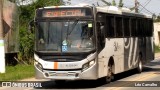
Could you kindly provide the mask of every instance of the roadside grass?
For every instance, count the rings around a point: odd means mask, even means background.
[[[155,53],[159,53],[160,51],[160,47],[155,45]]]
[[[2,74],[1,72],[0,75],[0,81],[14,81],[23,79],[27,78],[34,77],[34,66],[32,65],[23,65],[19,64],[15,66],[6,66],[6,73]]]

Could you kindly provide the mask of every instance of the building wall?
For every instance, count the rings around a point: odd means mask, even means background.
[[[18,41],[18,36],[19,28],[17,26],[19,21],[17,20],[19,20],[18,17],[19,19],[18,15],[18,11],[15,4],[7,0],[3,0],[3,28],[4,32],[3,30],[4,33],[3,33],[5,44],[5,53],[13,53],[18,52],[18,44],[19,46]]]
[[[158,23],[154,23],[154,39],[155,45],[160,46],[160,22]]]

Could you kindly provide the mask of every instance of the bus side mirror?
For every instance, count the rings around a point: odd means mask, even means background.
[[[34,20],[31,20],[28,25],[28,31],[31,33],[33,33],[34,25]]]
[[[105,32],[105,27],[103,22],[100,23],[100,28],[101,34],[104,34]]]

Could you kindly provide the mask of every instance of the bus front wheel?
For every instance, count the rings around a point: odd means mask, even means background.
[[[106,78],[106,83],[110,83],[112,81],[113,77],[113,73],[112,70],[113,72],[112,68],[113,70],[113,65],[110,63],[109,62],[108,68],[108,72]]]

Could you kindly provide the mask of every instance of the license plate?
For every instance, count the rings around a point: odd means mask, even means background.
[[[56,76],[68,76],[68,74],[66,73],[56,73]]]

